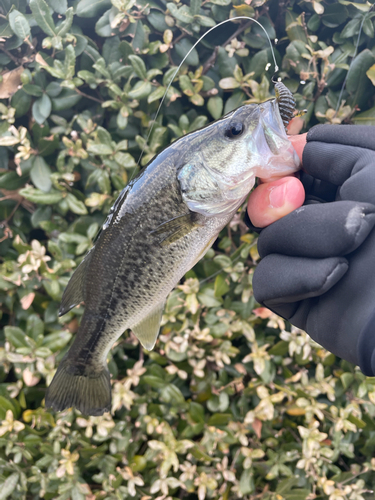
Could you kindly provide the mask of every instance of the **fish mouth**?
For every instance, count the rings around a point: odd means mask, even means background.
[[[275,99],[265,102],[259,105],[259,132],[257,140],[259,143],[259,152],[262,157],[262,164],[257,169],[256,176],[262,180],[269,181],[292,174],[300,169],[300,161],[298,156],[286,133],[285,128],[279,109],[277,101]]]

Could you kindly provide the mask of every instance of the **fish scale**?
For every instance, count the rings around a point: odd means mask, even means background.
[[[285,175],[298,169],[299,160],[286,136],[276,101],[269,101],[261,105],[245,105],[202,129],[180,138],[156,157],[122,192],[112,208],[93,248],[86,256],[73,275],[63,296],[60,314],[64,314],[77,304],[84,302],[85,307],[80,326],[70,350],[61,362],[46,395],[46,405],[58,410],[73,405],[85,414],[98,415],[110,409],[111,397],[110,378],[106,362],[107,355],[113,344],[127,328],[131,328],[145,348],[152,349],[157,338],[164,303],[169,293],[184,275],[206,251],[245,200],[255,181],[255,176]]]

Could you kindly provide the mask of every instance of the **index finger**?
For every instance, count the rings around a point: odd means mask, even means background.
[[[367,184],[374,185],[375,175],[375,127],[354,125],[318,125],[310,130],[307,135],[307,143],[303,152],[303,169],[314,177],[331,183],[337,186],[341,186],[350,178],[354,176],[361,176],[361,172],[365,168],[370,167],[374,172],[373,176],[370,172],[363,173],[367,178]]]

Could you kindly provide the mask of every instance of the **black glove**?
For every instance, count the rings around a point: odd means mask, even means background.
[[[368,376],[375,376],[375,229],[375,127],[319,125],[309,131],[303,155],[303,169],[307,172],[300,175],[306,191],[305,205],[261,231],[257,248],[262,259],[254,273],[253,286],[256,300],[306,332],[317,342],[336,355],[360,366],[361,370]]]

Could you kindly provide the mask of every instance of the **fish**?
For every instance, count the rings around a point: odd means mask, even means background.
[[[245,201],[254,185],[256,177],[266,180],[292,174],[300,168],[299,159],[286,134],[284,121],[280,114],[278,98],[259,104],[246,104],[201,129],[190,133],[178,139],[157,155],[122,191],[110,210],[94,246],[86,255],[73,274],[63,294],[59,315],[63,315],[83,302],[85,307],[80,325],[72,345],[60,363],[46,394],[45,405],[57,411],[74,407],[86,415],[101,415],[111,409],[111,387],[107,356],[113,344],[127,329],[131,329],[145,349],[152,350],[157,339],[164,306],[168,295],[185,274],[199,261]]]

